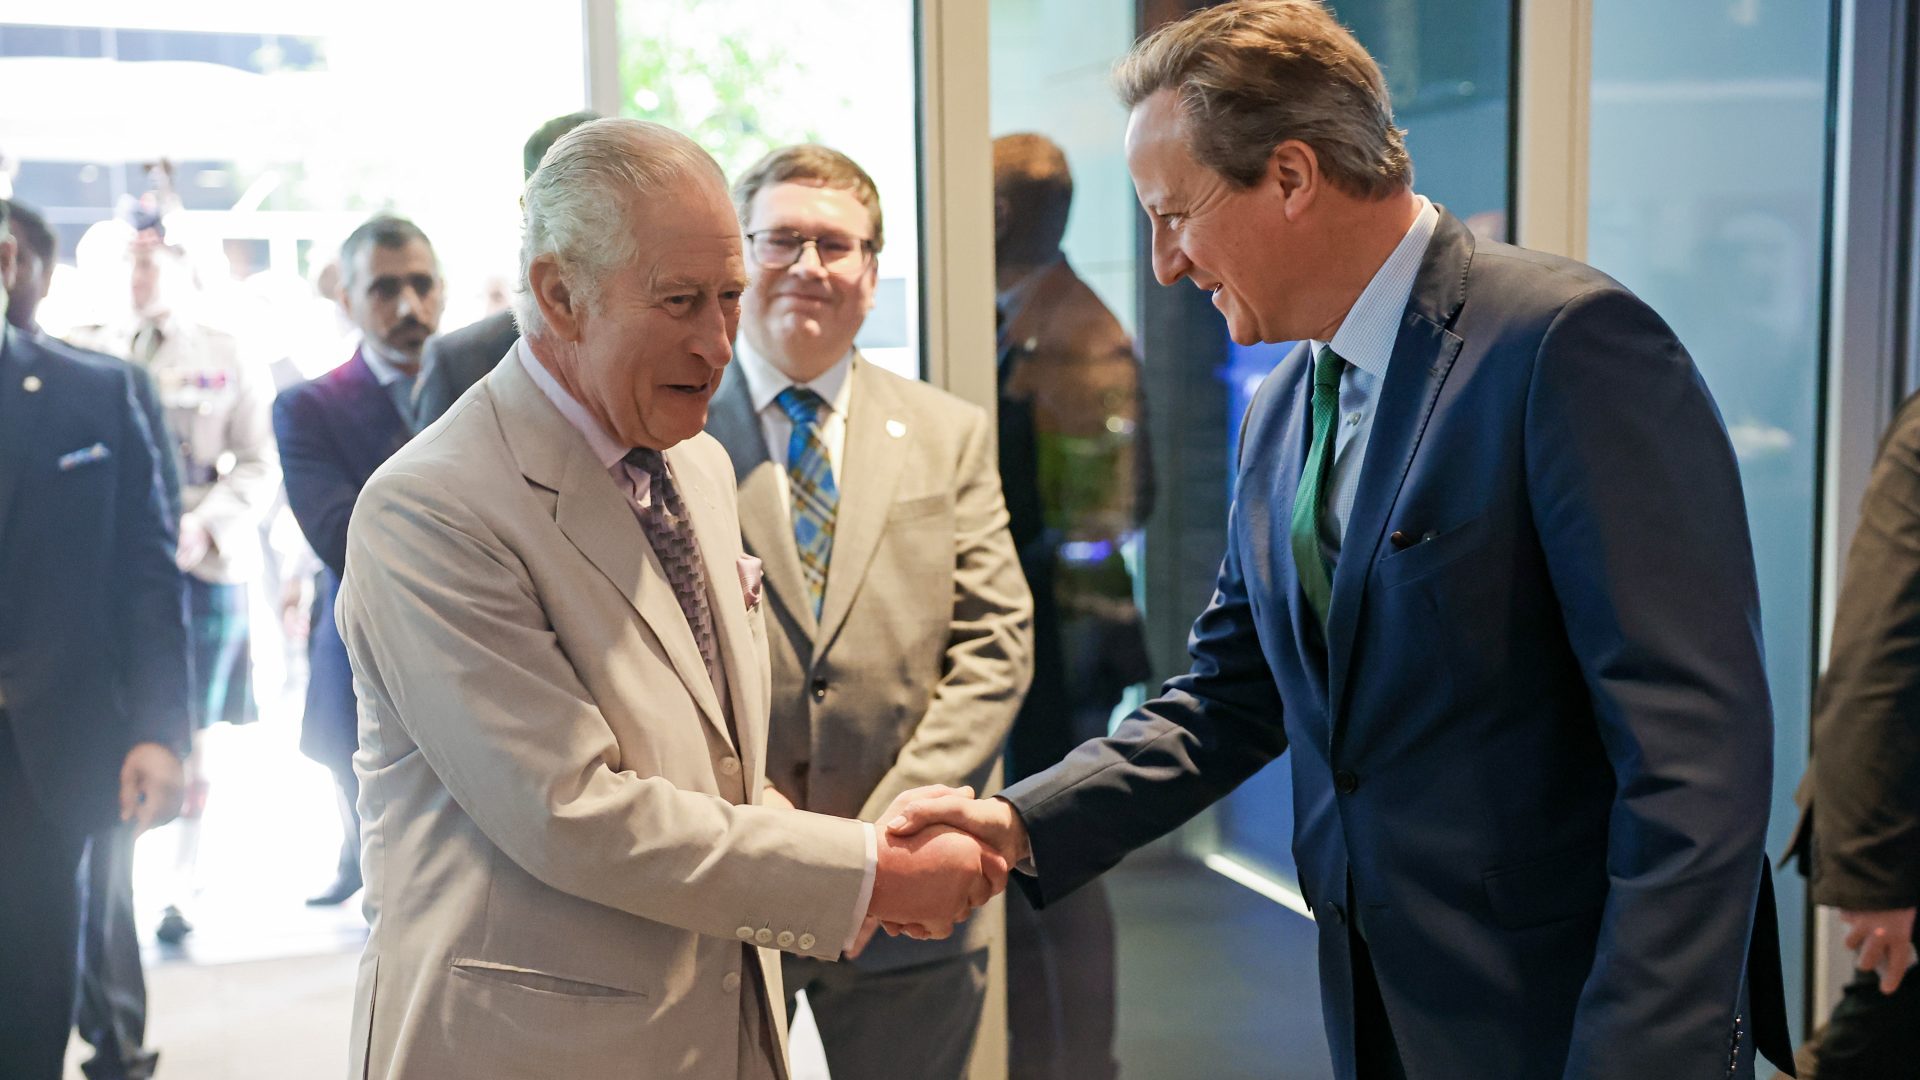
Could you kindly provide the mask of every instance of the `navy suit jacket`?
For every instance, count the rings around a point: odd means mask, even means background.
[[[155,446],[125,368],[56,350],[7,327],[0,348],[0,598],[0,694],[25,775],[49,818],[87,834],[116,820],[120,767],[128,749],[140,742],[158,742],[185,757],[189,734],[184,582],[174,563],[175,534],[155,469]]]
[[[333,601],[345,568],[347,528],[355,500],[373,472],[408,441],[412,432],[358,350],[350,360],[330,372],[282,391],[275,400],[272,417],[291,509],[307,541],[324,565],[316,599],[309,648],[309,679],[301,739],[302,752],[332,769],[348,768],[357,743],[357,716],[350,663],[333,618]]]
[[[1021,883],[1044,904],[1194,815],[1290,748],[1300,887],[1317,914],[1324,1015],[1337,1075],[1355,1075],[1349,923],[1357,917],[1410,1078],[1494,1080],[1725,1076],[1738,1039],[1747,1075],[1754,1036],[1778,1065],[1788,1053],[1763,840],[1768,816],[1772,737],[1753,562],[1737,466],[1715,406],[1685,350],[1658,316],[1618,283],[1580,263],[1475,239],[1444,212],[1397,334],[1334,583],[1325,635],[1309,612],[1291,560],[1287,526],[1309,439],[1310,357],[1298,347],[1265,382],[1248,410],[1227,549],[1214,596],[1190,635],[1191,667],[1114,732],[1005,793],[1028,825],[1039,876]]]

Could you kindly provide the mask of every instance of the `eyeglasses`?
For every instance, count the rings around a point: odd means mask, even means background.
[[[864,266],[873,249],[872,240],[836,234],[809,237],[788,229],[768,229],[746,234],[750,252],[755,263],[767,269],[780,270],[789,268],[797,262],[808,245],[812,245],[822,268],[831,271],[852,269]]]

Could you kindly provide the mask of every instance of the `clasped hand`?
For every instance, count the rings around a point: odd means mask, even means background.
[[[975,800],[972,789],[934,786],[907,791],[894,800],[879,826],[876,875],[866,923],[848,956],[858,956],[877,927],[918,939],[944,939],[976,909],[1005,889],[1010,868],[1027,857],[1025,832],[1011,806],[999,800]]]

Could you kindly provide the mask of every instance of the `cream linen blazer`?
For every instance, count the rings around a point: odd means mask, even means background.
[[[741,941],[832,959],[853,932],[867,840],[858,822],[752,805],[762,788],[770,674],[762,610],[750,610],[737,570],[742,551],[730,461],[704,433],[666,454],[689,509],[710,578],[710,600],[740,745],[736,747],[689,628],[622,490],[518,363],[504,363],[384,466],[367,484],[354,511],[336,616],[356,674],[366,910],[371,926],[355,993],[350,1075],[381,1078],[732,1078],[738,1074],[744,956],[759,960],[769,1019],[785,1055],[784,1007],[777,956]]]

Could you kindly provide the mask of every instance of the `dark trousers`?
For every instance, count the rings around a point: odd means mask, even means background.
[[[343,836],[337,860],[336,876],[343,881],[359,881],[361,876],[360,862],[361,848],[360,838],[361,828],[357,807],[359,782],[349,760],[344,766],[331,768],[336,784],[338,808],[340,813]]]
[[[83,923],[77,1026],[81,1036],[95,1049],[95,1055],[83,1068],[90,1080],[144,1080],[152,1074],[157,1055],[143,1048],[146,1013],[146,987],[135,923],[132,892],[132,869],[135,833],[133,825],[122,824],[89,837],[84,871],[87,883]]]
[[[73,1022],[82,890],[79,874],[85,838],[49,818],[30,793],[5,712],[0,709],[0,1080],[59,1080]]]
[[[1846,989],[1826,1025],[1814,1033],[1795,1058],[1800,1080],[1873,1080],[1911,1076],[1920,1070],[1920,970],[1910,970],[1894,994],[1885,996],[1879,989],[1877,972],[1859,973]]]
[[[1116,976],[1114,923],[1105,884],[1096,878],[1043,910],[1036,910],[1020,888],[1007,890],[1006,911],[1008,975],[1007,992],[1010,1080],[1110,1080],[1120,1072],[1115,1056]]]

